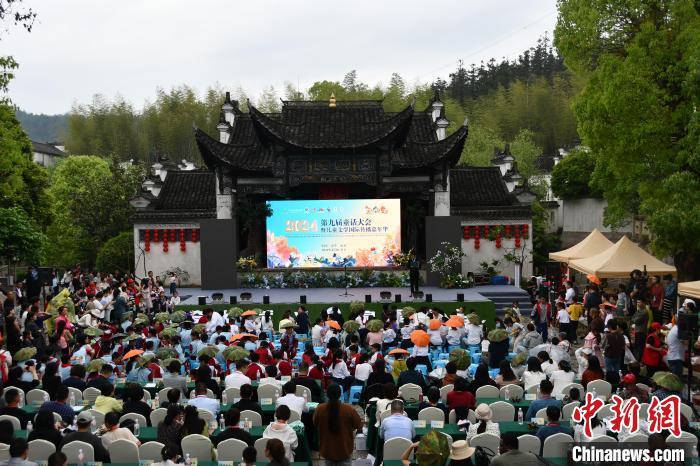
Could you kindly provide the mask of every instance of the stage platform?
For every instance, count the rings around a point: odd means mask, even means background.
[[[182,305],[198,305],[198,298],[204,295],[207,299],[207,303],[211,303],[212,293],[223,293],[225,303],[229,303],[229,296],[237,296],[240,303],[240,294],[246,292],[252,293],[252,298],[249,303],[262,303],[265,295],[269,296],[270,304],[292,304],[299,303],[301,295],[305,295],[308,304],[321,303],[345,303],[353,301],[365,301],[365,295],[372,295],[372,302],[381,302],[380,292],[389,291],[392,295],[392,303],[396,294],[401,295],[402,303],[424,302],[424,299],[414,301],[410,296],[410,291],[407,287],[399,288],[389,288],[374,287],[370,288],[349,288],[347,297],[344,288],[313,288],[305,289],[299,288],[287,289],[283,288],[267,289],[255,289],[249,288],[210,290],[203,290],[199,288],[180,288],[179,293],[187,298],[182,301]],[[435,287],[422,287],[421,291],[425,294],[432,294],[432,302],[457,302],[457,294],[464,294],[464,302],[481,302],[494,301],[495,296],[528,296],[522,289],[509,285],[486,285],[465,289],[447,289]]]

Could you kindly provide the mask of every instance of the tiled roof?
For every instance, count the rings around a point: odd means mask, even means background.
[[[162,188],[153,206],[156,211],[165,211],[174,212],[185,211],[189,212],[216,209],[216,200],[215,196],[216,184],[214,173],[209,171],[195,170],[193,171],[169,171],[167,175]]]
[[[483,207],[510,206],[514,204],[514,200],[509,192],[498,167],[470,167],[450,170],[450,196],[451,206],[466,207]]]
[[[397,149],[392,152],[392,165],[399,168],[417,168],[430,165],[441,161],[447,158],[449,166],[453,166],[458,162],[465,144],[468,131],[466,127],[462,126],[458,130],[448,137],[441,141],[428,143],[416,142],[408,142],[403,148]]]
[[[535,159],[534,163],[535,167],[542,171],[549,173],[551,172],[555,165],[554,156],[550,155],[541,155]]]
[[[243,134],[240,140],[244,140],[249,137],[252,142],[248,143],[242,142],[234,144],[224,144],[213,138],[200,129],[195,129],[195,139],[205,162],[211,169],[221,163],[237,170],[256,172],[270,172],[274,164],[274,155],[272,147],[263,145],[253,139],[254,135]],[[244,128],[250,128],[253,126],[245,122]],[[236,131],[234,128],[234,135]]]
[[[55,156],[66,156],[67,154],[51,144],[38,142],[36,141],[31,141],[32,147],[33,152]]]
[[[518,206],[486,209],[470,208],[461,208],[452,206],[451,209],[451,215],[459,216],[464,220],[509,220],[532,219],[532,212],[530,206]]]

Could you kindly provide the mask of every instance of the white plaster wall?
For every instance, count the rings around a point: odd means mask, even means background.
[[[55,157],[51,155],[37,152],[33,152],[33,161],[36,163],[48,168],[55,166]]]
[[[173,243],[169,243],[168,252],[164,253],[162,239],[157,243],[150,242],[150,252],[145,252],[144,241],[139,241],[139,229],[162,229],[199,228],[199,224],[135,224],[134,231],[136,272],[137,276],[143,276],[144,262],[147,271],[152,270],[155,275],[162,277],[165,271],[173,267],[179,267],[189,273],[189,281],[180,283],[184,285],[201,286],[201,255],[200,242],[193,243],[189,240],[186,244],[186,251],[181,251],[179,240]]]
[[[514,264],[507,262],[503,259],[504,254],[515,247],[515,238],[503,238],[501,248],[496,248],[496,242],[482,237],[480,240],[480,247],[478,250],[474,248],[474,238],[466,239],[462,238],[461,243],[462,250],[466,255],[462,260],[462,272],[464,276],[469,272],[476,272],[480,270],[480,263],[485,261],[490,263],[493,259],[501,261],[502,274],[511,277],[514,275]],[[522,277],[529,278],[532,274],[533,269],[532,258],[532,226],[531,222],[527,221],[504,220],[497,223],[483,222],[462,222],[460,226],[475,225],[494,225],[492,226],[511,224],[528,224],[529,228],[529,236],[527,240],[521,237],[521,248],[525,244],[525,262],[522,267]]]
[[[609,232],[614,231],[603,224],[603,219],[604,211],[607,205],[605,200],[590,198],[584,198],[573,200],[564,200],[560,201],[563,206],[563,232],[589,232],[596,228],[602,232]],[[628,223],[617,229],[616,232],[633,233],[633,226],[632,222],[627,222]]]

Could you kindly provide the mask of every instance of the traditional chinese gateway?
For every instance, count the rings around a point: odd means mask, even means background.
[[[462,265],[462,273],[476,270],[481,261],[503,257],[505,246],[513,248],[513,240],[531,250],[531,209],[510,193],[497,167],[455,168],[461,156],[468,133],[466,122],[447,135],[450,122],[445,118],[444,106],[437,93],[425,110],[410,105],[398,112],[385,112],[381,101],[336,101],[333,96],[327,101],[284,101],[280,113],[264,113],[249,104],[247,113],[227,93],[217,127],[218,139],[196,128],[193,135],[208,169],[184,170],[158,163],[142,194],[131,202],[138,209],[133,217],[137,263],[145,258],[147,267],[159,273],[174,266],[189,271],[190,282],[211,289],[236,288],[235,259],[245,256],[265,257],[265,226],[267,202],[276,200],[401,199],[401,249],[417,251],[420,259],[430,258],[443,240],[461,246],[467,254]],[[509,234],[487,242],[488,230],[498,226]],[[529,275],[532,265],[527,261],[522,272]],[[428,284],[435,284],[435,278],[428,274]]]

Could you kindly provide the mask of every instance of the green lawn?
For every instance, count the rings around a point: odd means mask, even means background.
[[[211,304],[206,306],[196,305],[179,305],[175,309],[185,311],[201,309],[208,307],[218,310],[222,310],[237,306],[245,310],[257,308],[265,310],[270,309],[274,310],[273,319],[275,324],[280,320],[284,311],[289,310],[296,311],[295,305],[287,304],[270,304],[266,305],[258,303],[253,303],[244,305],[240,303],[236,305],[224,304]],[[495,319],[495,305],[490,301],[483,302],[464,302],[466,313],[474,311],[481,317],[481,319],[486,321],[489,328],[493,328]],[[349,303],[314,303],[304,305],[309,313],[311,322],[320,316],[321,311],[334,304],[337,304],[346,318],[349,313]],[[409,306],[419,309],[421,305],[428,305],[442,310],[449,314],[453,314],[460,303],[456,302],[434,302],[430,303],[399,303],[399,306]],[[370,303],[365,305],[366,309],[381,313],[382,309],[382,303]]]

